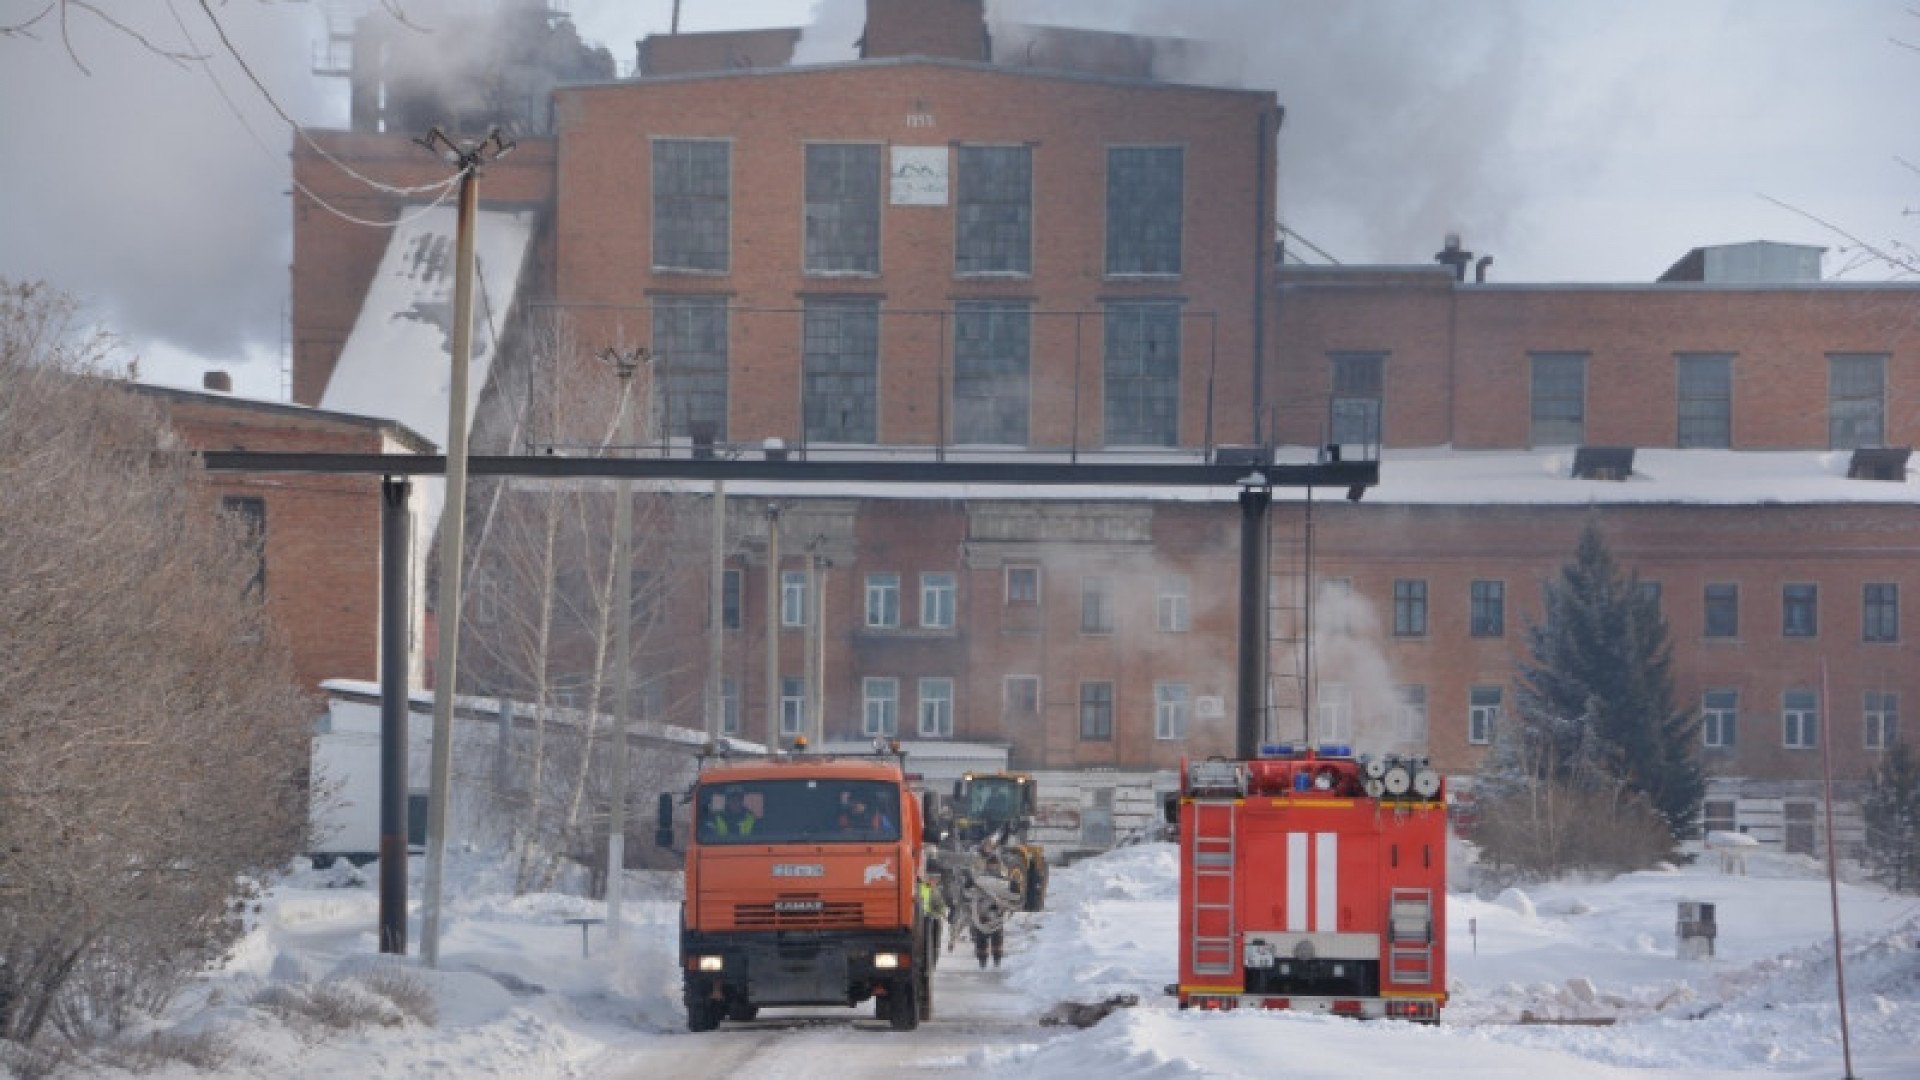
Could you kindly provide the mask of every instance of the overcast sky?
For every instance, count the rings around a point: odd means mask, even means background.
[[[1276,91],[1288,113],[1280,142],[1280,212],[1286,224],[1343,263],[1427,261],[1451,230],[1472,250],[1496,256],[1489,278],[1501,281],[1649,281],[1694,245],[1765,239],[1828,246],[1827,275],[1872,281],[1892,276],[1884,266],[1857,266],[1845,239],[1762,198],[1770,195],[1881,245],[1915,240],[1920,174],[1901,162],[1920,159],[1920,27],[1909,0],[1354,0],[988,0],[993,13],[1024,21],[1187,37],[1215,43],[1204,80]],[[240,393],[281,398],[290,242],[287,157],[292,133],[220,47],[198,0],[108,0],[102,6],[160,46],[213,56],[211,64],[171,64],[81,13],[70,20],[72,55],[52,23],[0,39],[0,277],[44,280],[83,298],[92,317],[121,333],[147,380],[193,386],[209,365],[233,370]],[[344,86],[309,74],[323,34],[318,4],[217,0],[212,6],[251,67],[295,120],[324,127],[344,124]],[[851,57],[861,0],[682,0],[682,30],[813,25],[803,48],[814,58]],[[571,0],[583,37],[606,44],[629,75],[637,37],[667,29],[673,0]],[[46,0],[0,0],[0,27],[40,11]]]

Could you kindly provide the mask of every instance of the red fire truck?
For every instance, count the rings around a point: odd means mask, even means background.
[[[1180,870],[1180,968],[1174,992],[1183,1008],[1286,1008],[1360,1017],[1389,1017],[1436,1023],[1445,998],[1446,811],[1441,776],[1420,759],[1356,758],[1346,746],[1307,747],[1269,746],[1255,760],[1182,762],[1179,802]]]

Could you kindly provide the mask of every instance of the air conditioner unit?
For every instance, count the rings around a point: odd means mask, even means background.
[[[1209,720],[1223,718],[1225,714],[1223,698],[1219,696],[1205,695],[1197,698],[1195,704],[1195,714],[1198,719]]]

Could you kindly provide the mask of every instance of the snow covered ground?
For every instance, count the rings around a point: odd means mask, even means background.
[[[1605,882],[1551,884],[1487,901],[1459,894],[1449,900],[1450,975],[1455,994],[1439,1028],[1272,1013],[1181,1013],[1161,991],[1175,976],[1175,849],[1147,844],[1055,870],[1049,912],[1027,918],[1010,936],[1006,969],[977,971],[966,952],[948,953],[936,977],[936,1020],[913,1033],[890,1032],[866,1010],[771,1010],[758,1022],[700,1036],[684,1033],[674,961],[678,900],[676,875],[633,873],[621,948],[609,948],[604,926],[594,926],[584,960],[580,927],[565,920],[604,916],[603,906],[568,894],[511,897],[504,871],[469,853],[451,859],[441,971],[376,956],[373,876],[304,870],[277,887],[230,964],[196,984],[160,1026],[173,1034],[211,1033],[235,1049],[212,1075],[296,1077],[506,1076],[528,1078],[968,1076],[1032,1077],[1041,1080],[1212,1077],[1825,1077],[1842,1075],[1826,885],[1818,866],[1803,858],[1749,854],[1744,877],[1706,866],[1638,873]],[[1855,1075],[1920,1078],[1920,900],[1844,884],[1841,891]],[[398,962],[433,991],[438,1020],[332,1031],[266,1006],[331,984],[365,996],[364,974]],[[1718,956],[1693,962],[1675,958],[1675,905],[1684,900],[1718,904]],[[1088,1030],[1039,1026],[1036,1018],[1058,1001],[1092,1002],[1123,991],[1140,999]],[[1612,1026],[1518,1024],[1523,1013],[1557,1019],[1614,1017]],[[151,1076],[208,1076],[177,1063]]]

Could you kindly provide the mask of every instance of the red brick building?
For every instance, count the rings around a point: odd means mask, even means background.
[[[213,472],[210,485],[226,511],[244,517],[260,539],[260,580],[270,616],[287,638],[299,683],[313,691],[326,679],[377,679],[378,671],[381,499],[379,478]],[[390,421],[203,392],[130,384],[134,390],[156,401],[183,442],[192,449],[361,454],[433,452],[433,447],[411,431]],[[410,578],[415,601],[409,653],[419,660],[426,541],[431,523],[423,526],[416,509]]]
[[[1744,277],[1702,255],[1649,285],[1529,285],[1467,280],[1466,266],[1278,267],[1273,212],[1273,95],[997,63],[967,0],[873,0],[863,61],[798,68],[756,36],[751,70],[697,70],[727,42],[642,45],[670,74],[554,91],[554,130],[485,172],[484,203],[542,215],[520,322],[563,312],[585,357],[607,346],[645,344],[662,439],[828,456],[937,446],[954,453],[1205,453],[1222,444],[1383,448],[1383,485],[1359,502],[1316,501],[1310,535],[1301,499],[1275,504],[1272,729],[1283,738],[1305,722],[1425,752],[1449,770],[1470,769],[1512,698],[1516,659],[1541,591],[1591,519],[1660,598],[1672,626],[1679,697],[1711,712],[1701,753],[1716,775],[1789,784],[1809,779],[1816,733],[1830,723],[1839,768],[1858,778],[1920,702],[1920,683],[1895,660],[1912,635],[1918,517],[1904,465],[1853,450],[1911,445],[1920,408],[1919,287],[1822,283],[1762,249]],[[1053,498],[929,491],[905,498],[757,488],[733,493],[724,657],[729,722],[754,739],[805,728],[817,693],[829,738],[884,732],[1005,744],[1018,766],[1149,770],[1231,747],[1238,513],[1229,502],[1181,502],[1146,492]],[[296,398],[318,400],[382,243],[296,200]],[[392,185],[425,183],[440,167],[398,135],[315,134]],[[689,653],[661,707],[699,724],[705,583],[669,613]],[[347,180],[315,155],[295,153],[296,178],[372,216],[403,214],[405,200]],[[799,500],[781,518],[778,702],[766,690],[767,500]],[[495,366],[496,395],[554,376],[530,361]],[[578,436],[558,428],[492,436],[519,451]],[[809,663],[804,626],[824,599],[820,655]],[[1320,615],[1310,660],[1303,630],[1309,576]],[[1853,466],[1891,468],[1891,481],[1848,477]]]

